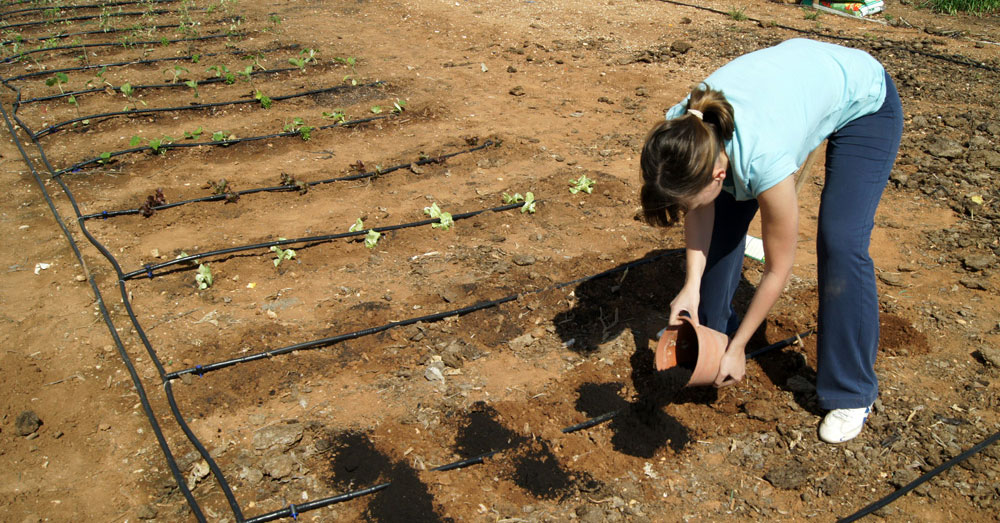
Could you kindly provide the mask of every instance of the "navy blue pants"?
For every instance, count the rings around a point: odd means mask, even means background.
[[[867,407],[877,398],[878,382],[874,370],[879,334],[879,310],[873,262],[868,252],[876,209],[896,158],[902,132],[902,108],[895,85],[886,73],[886,99],[878,112],[855,119],[827,138],[825,182],[821,197],[817,241],[819,299],[817,389],[820,407],[826,409]],[[757,200],[737,201],[725,191],[715,200],[715,220],[706,268],[702,279],[699,318],[703,324],[730,334],[739,327],[739,318],[732,306],[733,297],[741,278],[746,231],[758,208]]]

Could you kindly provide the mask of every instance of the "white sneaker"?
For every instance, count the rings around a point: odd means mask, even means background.
[[[819,438],[828,443],[841,443],[852,439],[860,434],[871,410],[871,406],[862,408],[836,409],[829,411],[823,420],[819,428]]]

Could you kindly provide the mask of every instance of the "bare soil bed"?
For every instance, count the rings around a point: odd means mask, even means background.
[[[738,5],[717,0],[691,5],[656,0],[543,2],[338,0],[327,2],[174,2],[77,9],[4,2],[3,106],[24,153],[8,133],[0,148],[4,176],[0,370],[0,501],[6,521],[194,520],[235,521],[268,513],[317,521],[654,521],[751,519],[835,520],[890,493],[1000,430],[1000,189],[1000,63],[998,18],[939,15],[891,0],[882,24],[821,14],[760,0]],[[654,229],[638,221],[638,151],[647,130],[698,81],[733,57],[797,36],[862,48],[882,61],[899,86],[906,116],[903,146],[876,220],[873,246],[881,300],[880,400],[862,437],[839,447],[818,442],[814,336],[751,361],[745,381],[726,389],[686,388],[652,370],[654,339],[683,280],[680,229]],[[989,521],[1000,512],[1000,446],[994,445],[875,513],[888,520]],[[793,280],[749,350],[809,331],[816,321],[815,227],[822,176],[803,189],[799,251]],[[433,203],[456,217],[452,228],[415,225]],[[373,249],[347,230],[357,219],[384,232]],[[748,259],[738,301],[745,306],[763,267]],[[306,512],[310,502],[371,487],[372,493]],[[531,192],[537,200],[534,214],[504,203],[503,195]],[[570,194],[570,179],[594,179],[594,192]],[[202,290],[196,281],[199,263],[210,267],[213,283]],[[608,412],[609,421],[566,433],[564,429]],[[35,178],[36,172],[67,230],[64,234]],[[476,463],[446,471],[433,469],[472,458]]]

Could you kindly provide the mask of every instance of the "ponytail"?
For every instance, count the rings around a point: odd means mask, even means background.
[[[658,123],[648,134],[641,154],[640,165],[643,181],[640,197],[644,219],[652,225],[667,226],[678,222],[681,209],[680,201],[697,193],[710,184],[716,160],[726,141],[731,140],[735,129],[733,108],[721,92],[704,86],[700,86],[693,90],[685,107],[686,112],[679,117]]]

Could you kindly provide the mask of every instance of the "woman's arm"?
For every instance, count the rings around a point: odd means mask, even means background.
[[[700,301],[700,288],[702,276],[706,266],[708,253],[714,222],[714,201],[713,203],[696,207],[685,215],[686,274],[684,286],[671,303],[668,325],[677,325],[681,322],[677,318],[680,311],[687,311],[693,321],[698,322],[698,308]]]
[[[793,175],[788,177],[759,195],[757,199],[760,205],[765,262],[763,275],[742,322],[733,336],[723,360],[716,382],[716,386],[725,386],[741,380],[745,372],[745,347],[750,338],[761,324],[783,290],[791,274],[798,235],[798,206]]]

